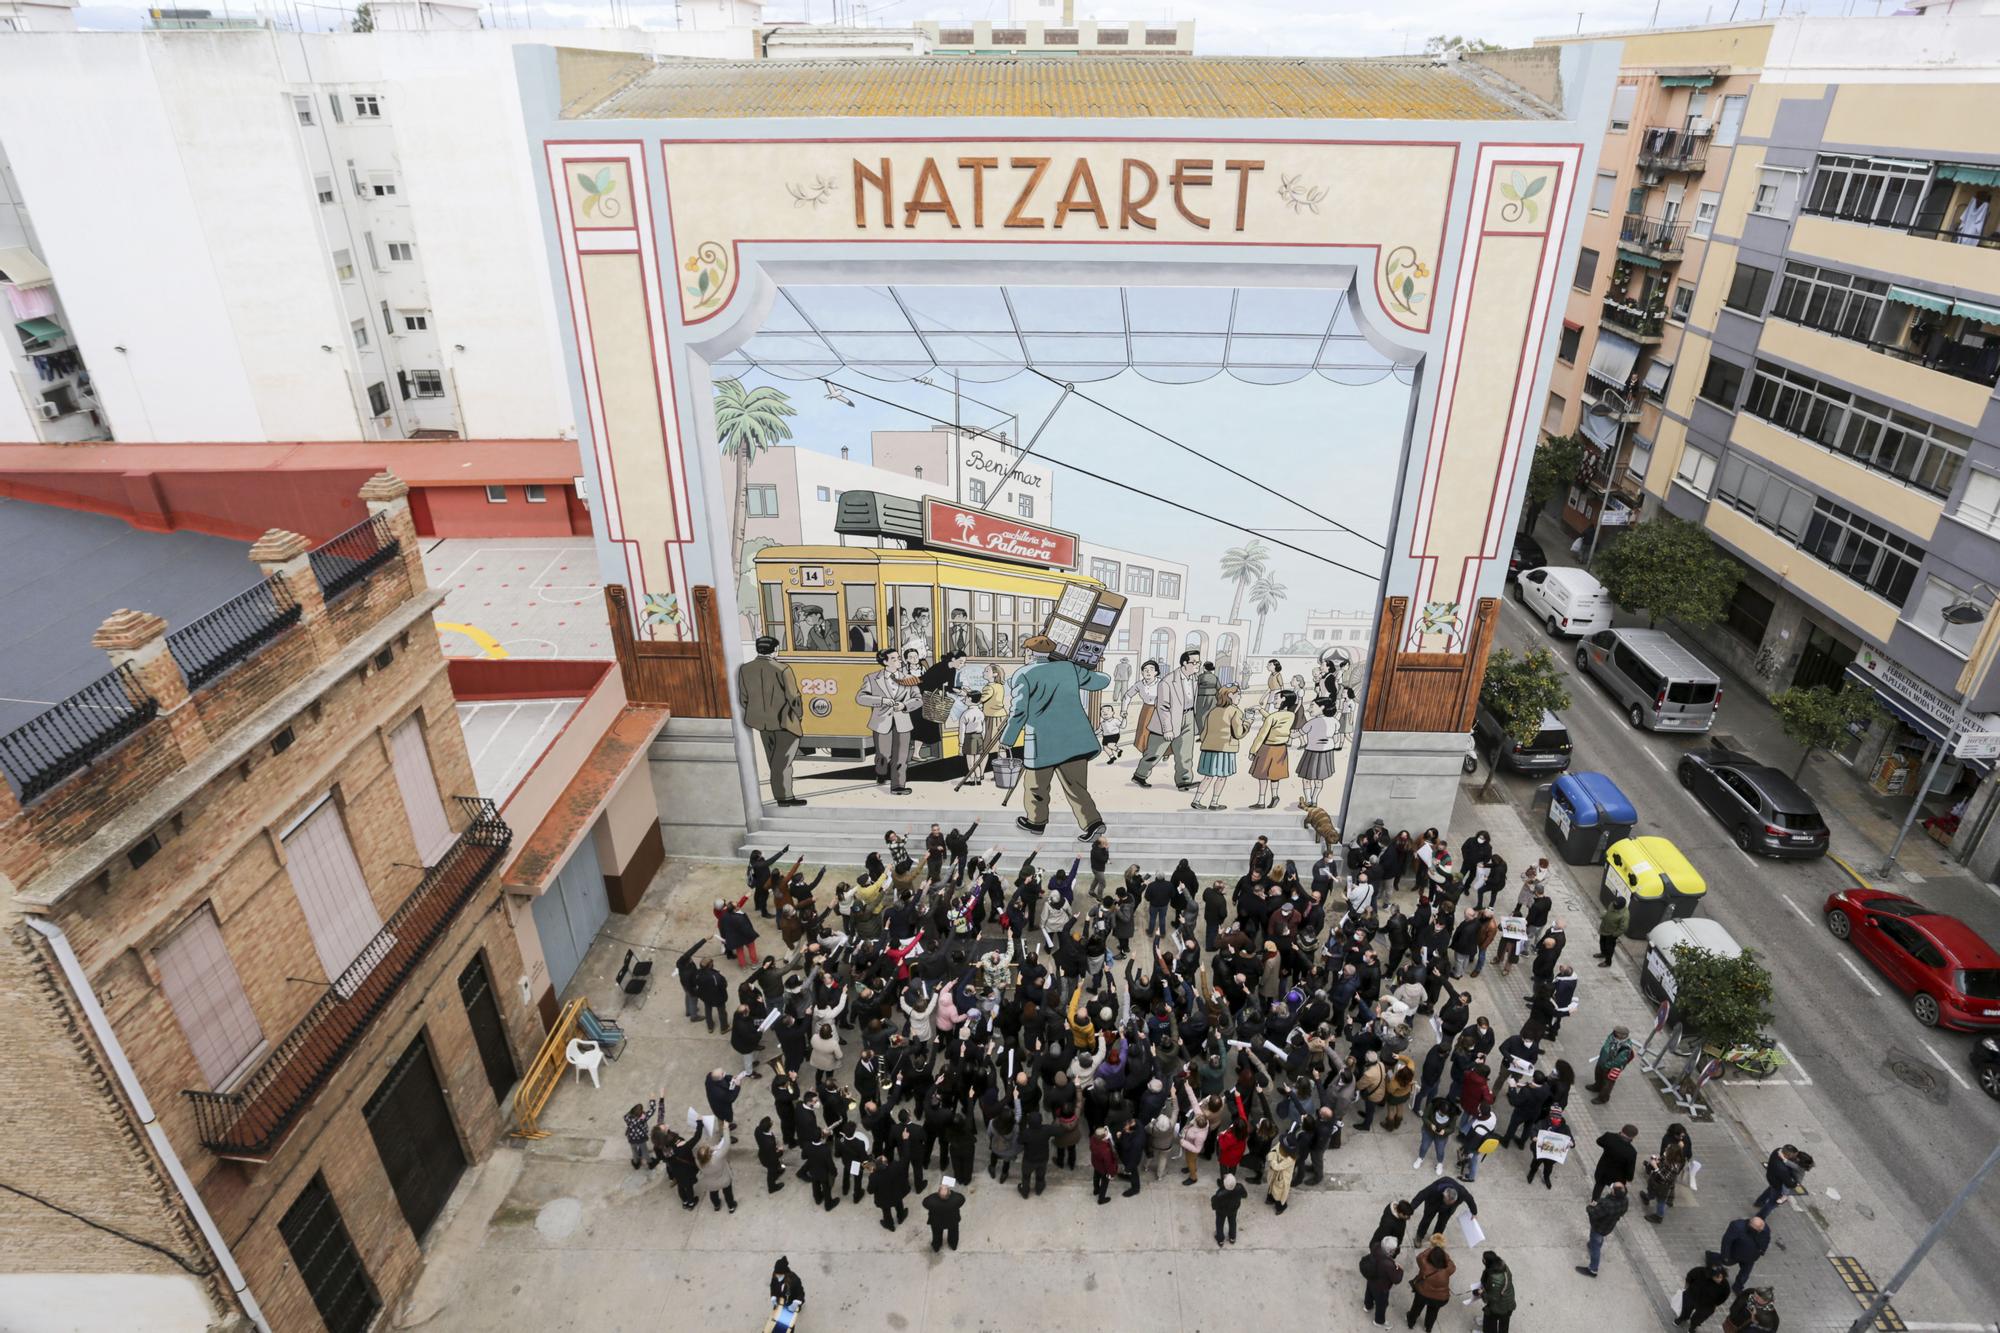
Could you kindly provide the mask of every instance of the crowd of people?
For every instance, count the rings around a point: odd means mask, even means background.
[[[1474,1185],[1512,1152],[1526,1184],[1546,1187],[1580,1145],[1569,1108],[1580,1073],[1548,1048],[1578,1003],[1564,920],[1553,913],[1545,859],[1514,882],[1483,831],[1451,853],[1437,829],[1414,835],[1373,828],[1300,869],[1258,838],[1236,883],[1199,880],[1185,860],[1166,873],[1114,869],[1103,838],[1065,867],[1005,866],[999,852],[974,853],[971,830],[933,827],[920,843],[892,830],[855,880],[820,898],[825,872],[753,852],[742,897],[713,903],[728,969],[698,940],[675,961],[688,1021],[725,1035],[737,1062],[714,1067],[686,1127],[667,1124],[665,1092],[625,1117],[635,1170],[664,1166],[684,1208],[737,1209],[732,1162],[745,1086],[760,1080],[771,1096],[750,1134],[768,1193],[802,1182],[823,1211],[865,1202],[894,1233],[921,1207],[932,1251],[954,1250],[979,1211],[966,1192],[977,1171],[1033,1200],[1057,1177],[1088,1171],[1098,1208],[1177,1174],[1180,1188],[1207,1188],[1218,1249],[1237,1243],[1241,1207],[1254,1187],[1274,1219],[1327,1176],[1327,1159],[1353,1135],[1411,1132],[1420,1189],[1388,1203],[1359,1263],[1359,1300],[1380,1325],[1399,1287],[1409,1288],[1405,1324],[1430,1329],[1453,1296],[1474,1301],[1484,1333],[1508,1333],[1521,1294],[1504,1254],[1484,1246]],[[1593,1278],[1635,1189],[1649,1223],[1664,1219],[1694,1158],[1689,1128],[1675,1123],[1643,1159],[1635,1125],[1597,1136],[1580,1274]],[[1769,1192],[1687,1276],[1679,1322],[1695,1329],[1726,1307],[1725,1333],[1778,1327],[1769,1292],[1747,1284],[1770,1238],[1768,1215],[1802,1168],[1790,1146],[1772,1157]],[[1488,968],[1530,970],[1527,1013],[1505,1033],[1460,983]],[[1636,1050],[1620,1025],[1598,1043],[1587,1088],[1606,1103]],[[750,902],[786,947],[760,959]],[[1503,936],[1496,912],[1504,902],[1517,927]]]

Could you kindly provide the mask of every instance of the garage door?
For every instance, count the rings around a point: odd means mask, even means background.
[[[399,1204],[415,1236],[421,1241],[442,1209],[466,1164],[426,1038],[419,1034],[364,1106],[364,1115]]]
[[[574,975],[611,908],[592,839],[586,836],[547,891],[533,901],[533,914],[546,957],[553,989],[560,996]]]

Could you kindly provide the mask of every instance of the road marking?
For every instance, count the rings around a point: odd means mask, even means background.
[[[1642,745],[1639,750],[1664,773],[1671,775],[1672,771],[1663,759],[1649,748]]]
[[[1946,1060],[1929,1042],[1920,1039],[1919,1043],[1946,1071],[1964,1090],[1970,1091],[1972,1086],[1957,1070],[1954,1065]]]
[[[469,624],[437,621],[436,628],[443,631],[458,633],[471,640],[487,658],[504,658],[509,656],[508,651],[487,632]]]
[[[1841,961],[1870,994],[1880,998],[1882,993],[1852,961],[1843,955],[1838,955]]]
[[[1811,925],[1811,918],[1786,894],[1780,893],[1780,896],[1791,911]]]

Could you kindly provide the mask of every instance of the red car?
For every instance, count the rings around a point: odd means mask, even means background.
[[[1912,1011],[1921,1024],[1963,1030],[2000,1028],[2000,954],[1959,919],[1938,913],[1911,898],[1878,890],[1857,888],[1830,894],[1822,907],[1827,925],[1834,937],[1850,942],[1911,1000]]]

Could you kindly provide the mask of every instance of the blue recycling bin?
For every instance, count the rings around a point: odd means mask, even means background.
[[[1636,810],[1618,786],[1605,774],[1594,772],[1570,772],[1554,781],[1546,821],[1547,834],[1565,863],[1574,865],[1602,863],[1607,848],[1613,843],[1630,836],[1636,823]]]

